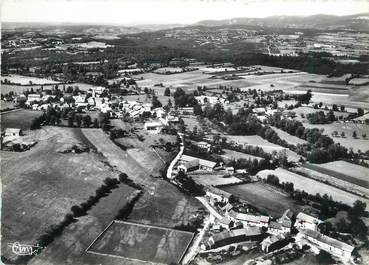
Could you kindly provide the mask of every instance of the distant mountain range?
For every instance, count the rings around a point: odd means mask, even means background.
[[[194,24],[194,26],[200,26],[213,27],[237,25],[242,25],[281,28],[307,28],[328,30],[347,29],[369,31],[369,13],[358,14],[345,16],[324,15],[300,16],[274,16],[263,18],[236,18],[221,20],[205,20]]]

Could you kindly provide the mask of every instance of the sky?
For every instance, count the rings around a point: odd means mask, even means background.
[[[302,16],[319,14],[345,15],[369,12],[369,0],[1,0],[1,22],[56,22],[89,23],[123,24],[128,25],[151,24],[189,24],[208,19],[224,19],[238,17],[264,17],[278,15],[297,15]]]

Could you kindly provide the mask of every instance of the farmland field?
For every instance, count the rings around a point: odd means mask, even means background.
[[[105,254],[122,258],[126,258],[134,261],[138,260],[166,264],[174,263],[179,264],[183,255],[191,241],[193,236],[193,233],[170,229],[160,227],[150,226],[126,222],[115,221],[104,233],[102,236],[97,239],[88,251],[88,253],[93,253],[97,255],[101,254]]]
[[[237,185],[226,187],[222,187],[221,189],[233,194],[241,199],[242,199],[257,207],[260,210],[262,210],[273,216],[281,216],[285,210],[290,209],[296,213],[303,208],[295,203],[288,195],[269,185],[258,182],[259,183],[252,183]]]
[[[341,177],[345,180],[367,188],[369,188],[369,169],[365,167],[354,164],[344,161],[333,161],[335,162],[331,162],[323,164],[319,164],[318,166],[314,165],[316,169],[316,167],[317,167],[325,169],[323,173],[326,173],[335,176],[335,174],[338,178],[342,178]]]
[[[292,182],[295,189],[303,190],[308,193],[314,195],[318,193],[321,195],[327,194],[333,198],[333,200],[345,203],[352,206],[356,200],[360,200],[367,203],[367,209],[369,205],[369,200],[363,198],[353,194],[344,191],[334,187],[312,179],[303,176],[289,171],[281,168],[277,168],[276,170],[266,170],[260,171],[257,175],[265,180],[269,174],[273,174],[277,176],[281,182]]]
[[[107,177],[114,178],[118,176],[117,172],[112,170],[103,163],[104,158],[97,154],[91,152],[78,154],[72,153],[58,153],[59,149],[67,144],[78,143],[83,143],[83,139],[80,135],[79,129],[75,129],[55,127],[44,127],[40,130],[32,131],[27,137],[32,137],[39,142],[27,152],[1,152],[2,164],[2,246],[4,255],[10,255],[7,243],[16,241],[33,244],[38,237],[51,225],[59,223],[70,210],[71,206],[82,203],[87,200],[89,196],[94,195],[97,188],[103,184],[103,180]]]
[[[50,79],[41,78],[26,76],[19,75],[13,74],[11,75],[5,76],[1,76],[1,81],[3,81],[6,79],[12,83],[23,85],[28,85],[33,84],[37,85],[52,84],[58,84],[59,82],[54,81]]]
[[[27,130],[29,129],[33,119],[41,115],[43,111],[37,111],[20,109],[18,110],[10,111],[5,113],[1,113],[0,115],[1,121],[1,130],[5,130],[7,128],[19,128],[23,130]]]

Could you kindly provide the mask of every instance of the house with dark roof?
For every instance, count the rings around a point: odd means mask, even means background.
[[[213,249],[223,247],[228,245],[240,243],[242,242],[261,241],[261,240],[266,237],[261,228],[257,227],[250,227],[246,228],[236,229],[230,231],[226,231],[219,233],[215,234],[209,238],[209,239],[206,246],[207,249]]]

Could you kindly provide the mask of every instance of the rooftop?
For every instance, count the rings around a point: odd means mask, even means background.
[[[303,234],[320,242],[328,245],[345,251],[351,253],[354,249],[354,247],[350,245],[330,237],[324,235],[316,231],[306,229],[302,231]]]

